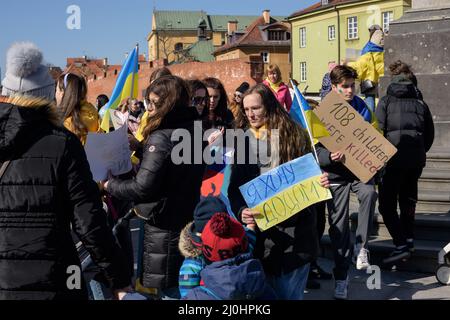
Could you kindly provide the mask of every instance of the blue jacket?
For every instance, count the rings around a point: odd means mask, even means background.
[[[251,254],[243,254],[231,259],[213,263],[205,267],[200,274],[204,285],[191,290],[184,299],[187,300],[275,300],[276,296],[274,291],[267,283],[261,262],[257,259],[253,259]]]

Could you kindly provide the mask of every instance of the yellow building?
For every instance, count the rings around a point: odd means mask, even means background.
[[[361,50],[369,40],[369,33],[368,28],[372,25],[377,24],[381,26],[386,33],[389,29],[389,23],[400,18],[406,10],[411,9],[411,0],[324,0],[293,14],[287,19],[291,23],[292,33],[292,70],[293,78],[299,82],[302,90],[308,85],[308,93],[318,93],[321,87],[323,75],[328,72],[328,63],[334,61],[338,64],[345,59],[353,61],[359,57]]]
[[[162,11],[154,10],[152,18],[152,30],[147,39],[149,52],[149,61],[161,59],[168,59],[169,63],[178,60],[183,51],[198,42],[199,38],[199,27],[204,27],[206,40],[211,41],[215,50],[227,43],[227,36],[230,21],[237,21],[240,31],[245,30],[258,16],[252,16],[216,15],[209,15],[205,12],[201,11]],[[215,58],[211,56],[212,61]]]
[[[264,71],[269,64],[277,64],[280,68],[284,83],[288,83],[290,76],[291,69],[290,56],[290,46],[291,32],[289,23],[284,22],[270,16],[270,10],[265,10],[262,16],[256,19],[252,23],[244,32],[237,31],[238,27],[237,22],[231,23],[227,38],[227,44],[221,47],[214,52],[217,61],[220,61],[240,58],[249,60],[253,56],[261,56],[264,64]]]

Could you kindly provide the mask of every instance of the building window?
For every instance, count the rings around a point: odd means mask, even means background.
[[[358,38],[358,24],[357,17],[355,16],[351,17],[350,17],[346,20],[348,20],[348,30],[347,37],[349,40]]]
[[[291,33],[290,32],[286,32],[286,40],[291,40]]]
[[[329,26],[328,27],[328,39],[329,41],[334,40],[335,40],[335,35],[336,37],[335,26],[333,25]]]
[[[286,32],[281,30],[269,30],[268,33],[268,40],[271,41],[282,41],[286,40]]]
[[[269,63],[269,52],[261,52],[261,56],[263,60],[263,63]]]
[[[387,11],[389,12],[384,12],[382,13],[383,21],[383,31],[385,32],[389,32],[390,21],[391,23],[393,20],[393,11]]]
[[[306,62],[300,62],[300,81],[302,82],[306,82],[307,80]]]
[[[305,48],[306,46],[306,29],[307,28],[303,27],[301,28],[300,29],[300,48]]]
[[[177,52],[182,51],[183,49],[183,43],[176,43],[174,47],[174,51]]]

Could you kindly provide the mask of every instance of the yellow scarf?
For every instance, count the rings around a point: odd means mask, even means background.
[[[251,127],[250,129],[253,134],[254,135],[256,139],[264,139],[263,140],[267,138],[267,129],[266,125],[264,125],[259,128],[257,128]]]
[[[278,92],[279,89],[282,82],[280,79],[280,81],[276,83],[272,83],[269,79],[270,78],[266,78],[266,80],[270,85],[270,86],[272,89],[273,90],[276,92]]]

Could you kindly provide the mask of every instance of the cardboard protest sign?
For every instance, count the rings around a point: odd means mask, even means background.
[[[282,165],[264,174],[240,187],[240,190],[249,208],[261,214],[260,216],[255,217],[256,223],[261,231],[266,230],[290,218],[304,209],[316,203],[333,198],[329,190],[320,186],[320,177],[322,173],[312,154],[308,154],[304,156]]]
[[[331,136],[318,139],[330,152],[336,152],[341,151],[346,155],[343,164],[356,176],[363,182],[366,183],[371,180],[376,173],[388,162],[398,150],[386,139],[351,106],[338,94],[338,93],[331,91],[314,111],[329,132]]]
[[[128,127],[126,122],[122,127],[117,130],[107,134],[89,133],[86,141],[85,149],[92,173],[95,181],[107,180],[108,170],[115,176],[129,172],[132,168],[131,157],[131,152],[129,148],[128,135],[127,133]]]

